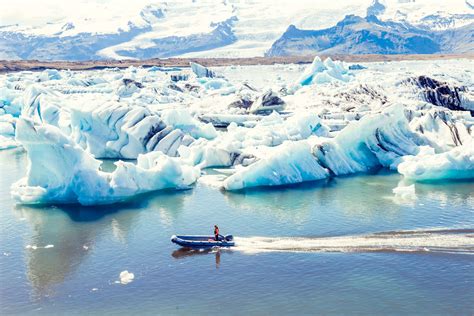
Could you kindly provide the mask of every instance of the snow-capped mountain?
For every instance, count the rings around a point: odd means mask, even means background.
[[[403,22],[381,21],[374,14],[364,18],[352,15],[348,15],[334,27],[321,30],[301,30],[292,25],[287,30],[272,46],[266,56],[308,55],[317,53],[362,54],[424,54],[447,53],[468,53],[474,51],[474,29],[473,24],[458,28],[438,31],[432,31]]]
[[[250,1],[226,0],[219,2],[212,0],[175,0],[165,1],[139,0],[135,1],[117,0],[84,0],[69,2],[50,0],[40,2],[33,0],[20,0],[6,4],[0,12],[0,59],[76,60],[144,58],[177,56],[194,57],[247,57],[267,55],[313,53],[321,51],[348,53],[456,53],[473,52],[474,3],[470,0],[350,0],[329,2],[322,0],[273,0],[254,0]],[[395,45],[395,49],[383,49],[372,43],[360,43],[362,36],[346,35],[355,31],[358,35],[367,33],[385,40],[385,33],[391,46]],[[322,45],[318,39],[314,42],[315,34],[323,34],[332,40]],[[298,49],[302,34],[311,36],[310,43]],[[299,37],[292,38],[297,32]]]

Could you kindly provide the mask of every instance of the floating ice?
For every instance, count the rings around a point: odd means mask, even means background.
[[[23,92],[17,90],[6,87],[0,87],[0,115],[5,114],[9,114],[13,116],[18,117],[21,112],[21,93]]]
[[[40,85],[35,84],[29,86],[25,91],[23,95],[22,101],[21,116],[24,117],[30,118],[35,121],[63,127],[68,130],[69,113],[67,109],[61,106],[62,101],[60,96],[54,91],[52,91]]]
[[[144,86],[143,84],[132,79],[125,78],[120,82],[116,90],[116,94],[121,97],[129,97],[133,95],[136,92],[145,87]]]
[[[172,109],[168,110],[164,110],[161,114],[161,117],[166,124],[176,129],[179,129],[189,134],[195,138],[213,139],[217,137],[217,133],[213,125],[209,123],[205,124],[200,122],[196,119],[191,116],[188,110],[182,109]]]
[[[134,279],[134,274],[129,272],[126,270],[125,270],[121,272],[119,276],[120,278],[120,283],[124,285],[131,283]]]
[[[159,115],[153,113],[145,107],[139,107],[125,106],[116,102],[110,102],[94,109],[72,110],[71,119],[72,137],[78,144],[98,158],[121,158],[136,159],[138,155],[153,151],[160,151],[171,156],[176,156],[176,150],[181,145],[188,145],[195,140],[180,130],[173,130],[173,126],[168,126]],[[179,127],[187,128],[197,135],[212,136],[215,131],[213,127],[195,121],[185,112],[171,109],[165,117],[170,123],[175,124]],[[187,125],[178,123],[189,123]]]
[[[186,187],[199,177],[199,168],[216,167],[232,167],[218,176],[206,176],[201,182],[215,186],[227,181],[228,188],[263,185],[282,185],[325,176],[337,176],[384,167],[397,169],[408,178],[418,179],[471,177],[469,146],[473,147],[474,119],[469,111],[454,111],[454,104],[470,110],[473,103],[471,61],[463,60],[437,62],[437,67],[430,69],[427,62],[415,61],[371,64],[370,68],[363,71],[350,71],[345,63],[316,59],[303,73],[300,65],[248,66],[218,68],[225,77],[215,77],[212,71],[199,65],[194,65],[195,75],[186,70],[174,74],[186,76],[186,81],[171,82],[169,72],[179,69],[139,68],[76,71],[15,72],[0,75],[0,148],[10,148],[20,144],[13,139],[17,121],[33,121],[30,127],[20,126],[17,139],[26,145],[32,164],[28,177],[13,190],[19,200],[31,203],[109,203],[127,198],[141,192],[167,187]],[[93,158],[138,159],[137,164],[118,162],[117,172],[101,173],[98,161]],[[408,82],[407,78],[425,79],[423,85],[435,85],[435,89],[420,96],[420,87]],[[207,122],[226,129],[218,131]],[[292,156],[292,149],[297,149],[298,156]],[[402,106],[389,109],[396,102]],[[288,165],[284,165],[285,157],[289,157]]]
[[[418,145],[422,144],[422,140],[409,130],[408,122],[401,107],[394,107],[382,113],[366,116],[359,121],[355,121],[351,123],[333,139],[325,138],[316,138],[293,145],[281,145],[270,151],[266,152],[264,158],[248,167],[239,169],[224,182],[224,188],[231,190],[241,189],[246,187],[279,185],[297,183],[325,178],[331,175],[342,175],[360,172],[366,172],[375,167],[385,167],[396,168],[401,158],[406,155],[419,153]]]
[[[40,249],[47,249],[54,248],[54,245],[50,244],[49,244],[45,246],[29,245],[28,244],[25,248],[27,249],[31,249],[35,250]]]
[[[56,80],[60,80],[62,78],[60,73],[58,70],[54,69],[46,69],[39,75],[39,79],[42,81]]]
[[[360,64],[353,64],[348,67],[349,70],[363,70],[368,68]]]
[[[253,128],[239,127],[234,123],[229,125],[228,132],[209,142],[197,142],[188,147],[180,147],[179,152],[181,156],[187,160],[189,164],[197,165],[201,168],[212,167],[226,167],[238,164],[246,165],[255,161],[255,156],[265,155],[261,146],[273,147],[281,144],[287,140],[296,141],[306,139],[312,135],[327,136],[327,128],[321,122],[317,115],[313,113],[303,113],[295,115],[286,119],[279,114],[275,112],[270,115],[262,118]]]
[[[0,135],[0,150],[2,150],[14,148],[18,147],[20,145],[15,141],[13,140]]]
[[[0,150],[18,147],[20,145],[15,141],[14,137],[15,133],[16,119],[12,117],[9,113],[5,115],[1,115],[0,118]]]
[[[459,145],[471,143],[474,147],[474,137],[471,135],[474,124],[474,117],[471,116],[469,112],[453,112],[441,111],[437,109],[432,109],[427,111],[409,111],[408,113],[411,118],[410,124],[410,129],[420,134],[437,153],[448,151]]]
[[[329,172],[319,164],[311,152],[311,148],[307,142],[287,142],[279,146],[270,154],[268,158],[264,158],[246,168],[243,168],[236,173],[225,180],[223,185],[226,190],[236,190],[250,187],[265,186],[274,186],[312,181],[322,179],[329,176]]]
[[[334,61],[330,58],[327,58],[323,63],[320,57],[316,56],[313,61],[311,65],[307,67],[296,83],[302,86],[313,84],[321,84],[328,83],[334,81],[338,81],[347,82],[352,78],[342,62],[338,61]]]
[[[394,106],[379,114],[368,115],[363,117],[360,121],[353,121],[337,135],[335,139],[322,142],[315,147],[315,154],[321,164],[330,170],[334,175],[342,175],[360,172],[366,172],[375,167],[388,167],[394,169],[402,156],[418,153],[418,145],[424,144],[422,139],[410,130],[409,126],[402,106]]]
[[[231,83],[226,80],[222,78],[202,78],[197,81],[203,86],[205,90],[208,94],[217,95],[217,94],[222,95],[228,95],[232,94],[236,92],[236,88]]]
[[[120,161],[116,163],[117,169],[112,173],[107,173],[100,171],[100,162],[94,158],[61,132],[57,127],[46,125],[36,125],[31,121],[24,119],[20,119],[17,124],[17,139],[27,151],[29,162],[27,175],[12,186],[12,196],[20,202],[25,204],[48,203],[78,203],[86,205],[114,203],[141,193],[168,188],[185,188],[194,183],[199,175],[199,169],[183,165],[178,159],[169,157],[160,152],[154,152],[144,155],[139,155],[136,165],[128,162]]]
[[[191,62],[190,65],[192,70],[197,77],[200,78],[206,77],[207,78],[213,78],[215,77],[215,73],[209,69],[197,63]]]
[[[262,95],[258,97],[256,101],[252,105],[250,108],[250,113],[256,113],[270,111],[282,111],[285,107],[286,103],[279,97],[277,93],[274,92],[270,89]]]
[[[403,158],[403,162],[398,165],[398,172],[405,176],[406,178],[418,181],[446,180],[461,179],[474,179],[474,148],[473,144],[468,144],[466,145],[457,147],[445,153],[435,154],[433,152],[423,151],[419,154],[415,156],[407,156]]]

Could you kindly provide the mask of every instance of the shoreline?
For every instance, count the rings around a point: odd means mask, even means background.
[[[241,66],[260,65],[289,64],[307,64],[313,62],[314,56],[265,57],[237,58],[170,58],[162,59],[158,58],[142,60],[101,60],[79,61],[49,61],[27,60],[0,60],[0,73],[6,73],[24,71],[41,71],[47,69],[68,70],[77,71],[96,70],[112,68],[127,68],[131,66],[140,67],[188,67],[190,62],[196,62],[207,67],[213,67],[237,65]],[[474,54],[447,54],[425,55],[358,55],[323,54],[319,55],[322,59],[330,57],[334,60],[339,60],[352,63],[361,62],[365,63],[372,62],[412,61],[463,59],[474,60]]]

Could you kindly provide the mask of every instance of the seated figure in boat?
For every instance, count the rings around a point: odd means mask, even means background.
[[[214,231],[215,241],[218,241],[219,239],[219,229],[217,225],[214,225]]]

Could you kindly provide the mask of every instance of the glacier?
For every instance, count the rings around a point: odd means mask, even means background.
[[[380,2],[367,0],[340,1],[329,3],[323,0],[280,0],[272,3],[266,0],[244,1],[182,1],[174,0],[157,3],[151,0],[132,2],[123,1],[118,5],[100,1],[67,4],[57,0],[53,0],[54,6],[35,6],[31,13],[25,12],[23,2],[12,2],[0,12],[0,59],[78,60],[115,59],[136,59],[179,56],[186,57],[248,57],[293,54],[299,56],[325,52],[330,53],[447,53],[473,53],[473,44],[471,35],[474,18],[472,2],[465,0],[438,1],[434,6],[432,0],[400,1],[396,0]]]
[[[308,65],[237,66],[209,67],[206,71],[220,76],[197,75],[191,67],[160,71],[143,67],[86,71],[51,70],[0,74],[0,149],[18,148],[26,150],[29,166],[27,175],[12,187],[12,195],[21,203],[80,203],[86,205],[116,203],[148,191],[188,188],[197,182],[230,191],[266,186],[282,186],[366,172],[384,168],[400,173],[410,186],[412,182],[422,181],[473,180],[474,119],[471,111],[474,98],[471,60],[452,60],[434,61],[410,61],[383,63],[359,63],[357,69],[350,69],[353,64],[315,57],[313,63]],[[115,171],[102,171],[100,159],[115,159]]]

